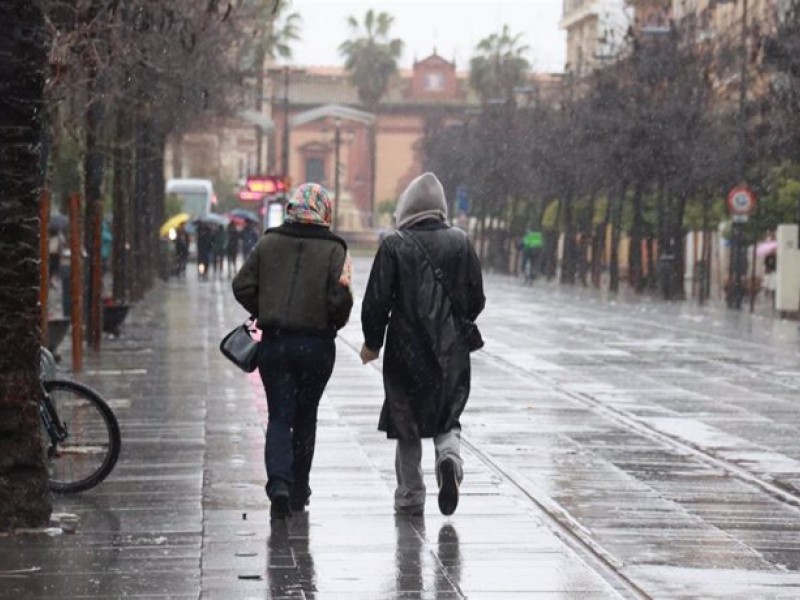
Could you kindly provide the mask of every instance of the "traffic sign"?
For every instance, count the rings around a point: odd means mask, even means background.
[[[757,201],[755,193],[749,188],[745,186],[739,186],[732,189],[728,195],[728,205],[729,209],[734,216],[748,216],[755,210]]]
[[[470,202],[468,190],[465,186],[459,186],[456,190],[456,202],[457,210],[462,213],[469,213],[470,209]]]

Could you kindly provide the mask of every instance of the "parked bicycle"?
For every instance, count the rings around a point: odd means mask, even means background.
[[[41,381],[42,392],[39,407],[47,453],[50,487],[54,492],[69,493],[87,490],[99,484],[111,473],[120,454],[121,440],[118,422],[113,412],[99,394],[87,386],[74,381],[57,377],[55,362],[49,351],[43,348],[41,354]]]

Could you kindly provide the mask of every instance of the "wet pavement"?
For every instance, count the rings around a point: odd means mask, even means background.
[[[592,292],[536,284],[528,289],[509,277],[488,277],[488,310],[479,321],[488,345],[473,357],[473,392],[464,419],[465,480],[458,512],[448,519],[437,512],[432,446],[424,448],[428,501],[424,518],[393,516],[393,445],[375,429],[382,396],[380,364],[364,368],[356,355],[361,342],[358,312],[339,338],[336,369],[321,406],[310,511],[271,526],[264,491],[263,442],[266,408],[260,381],[229,366],[217,350],[220,336],[245,316],[230,296],[228,281],[167,283],[132,311],[121,339],[109,340],[80,377],[108,398],[121,423],[124,452],[109,479],[90,492],[56,498],[56,511],[81,516],[76,534],[34,533],[0,537],[0,598],[419,598],[552,599],[647,598],[796,598],[800,596],[800,471],[798,324],[766,317],[650,301],[613,302]],[[356,261],[357,290],[363,289],[369,261]]]

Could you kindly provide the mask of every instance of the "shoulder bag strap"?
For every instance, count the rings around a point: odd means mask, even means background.
[[[462,318],[463,316],[460,305],[454,298],[450,291],[446,278],[442,269],[437,264],[432,261],[428,252],[412,232],[408,231],[404,233],[400,230],[396,230],[396,234],[402,239],[410,238],[432,270],[435,279],[442,288],[448,298],[455,313],[458,318]]]

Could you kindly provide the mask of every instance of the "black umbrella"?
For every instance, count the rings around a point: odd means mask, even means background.
[[[49,222],[49,228],[58,230],[63,232],[68,229],[69,222],[68,218],[64,215],[60,213],[54,213],[50,215]]]
[[[231,216],[242,220],[249,221],[256,223],[260,223],[260,220],[254,212],[248,210],[242,209],[235,209],[227,213]]]

